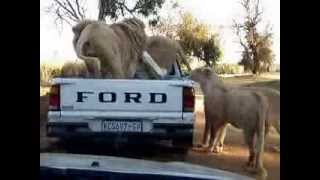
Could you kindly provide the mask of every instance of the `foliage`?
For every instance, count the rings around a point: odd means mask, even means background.
[[[158,13],[162,6],[165,0],[137,0],[133,1],[125,0],[99,0],[98,6],[97,8],[99,12],[96,20],[105,21],[107,16],[111,21],[115,21],[122,17],[134,16],[134,17],[139,15],[143,17],[151,17],[150,24],[155,25],[160,18]],[[86,18],[87,5],[87,1],[81,0],[51,0],[51,4],[47,7],[46,12],[54,16],[55,18],[55,23],[62,26],[64,22],[71,26],[76,23]]]
[[[235,31],[239,38],[240,44],[243,48],[242,54],[242,58],[239,64],[244,65],[246,71],[252,71],[253,74],[258,74],[262,72],[269,71],[272,64],[274,60],[274,55],[271,48],[272,44],[272,36],[271,29],[267,25],[264,33],[257,32],[257,28],[261,21],[261,16],[263,12],[260,8],[260,0],[241,0],[241,4],[245,11],[246,15],[243,22],[239,23],[235,21],[233,27]]]
[[[106,17],[108,17],[112,20],[116,20],[120,17],[125,17],[129,15],[138,16],[136,15],[141,15],[144,17],[154,16],[154,18],[149,22],[152,24],[156,24],[158,19],[159,19],[158,12],[162,7],[162,6],[165,1],[166,0],[138,0],[134,1],[118,0],[99,0],[99,12],[98,19],[104,21]]]
[[[40,85],[41,85],[45,86],[49,84],[50,80],[55,77],[58,77],[60,75],[61,71],[61,66],[55,65],[45,64],[41,64],[40,67]]]
[[[235,64],[216,64],[214,67],[214,71],[218,74],[239,74],[243,72],[243,66]]]
[[[255,48],[256,54],[256,62],[254,61],[254,57],[251,56],[247,49],[242,52],[242,58],[239,64],[244,66],[244,69],[246,72],[251,71],[255,74],[265,72],[270,72],[272,67],[275,56],[271,48],[272,44],[271,35],[270,37],[267,33],[262,35],[258,34],[257,36],[257,40],[258,44]]]
[[[207,24],[201,22],[196,19],[192,14],[187,12],[188,13],[180,13],[180,17],[177,21],[174,17],[168,17],[160,20],[156,26],[151,29],[154,34],[159,34],[164,35],[179,41],[185,53],[189,56],[194,56],[198,58],[198,60],[205,61],[206,65],[211,67],[217,63],[221,59],[222,53],[219,43],[218,34],[214,33]]]

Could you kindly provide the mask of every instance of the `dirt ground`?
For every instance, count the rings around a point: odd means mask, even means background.
[[[245,175],[254,177],[254,176],[245,172],[242,167],[245,163],[247,159],[248,155],[248,150],[243,139],[242,131],[231,126],[229,126],[226,137],[224,150],[221,154],[209,153],[206,152],[202,149],[194,148],[188,153],[187,161],[193,163],[230,171],[239,173]],[[278,134],[273,130],[272,131],[266,140],[265,150],[264,157],[264,164],[268,171],[268,180],[280,180],[280,153],[273,150],[273,146],[278,146],[280,143],[280,138]],[[204,119],[202,113],[197,113],[197,117],[196,124],[194,142],[196,144],[200,143],[203,134],[204,124]]]
[[[78,152],[71,152],[74,153],[78,153],[110,155],[128,157],[161,161],[181,161],[229,171],[253,177],[254,175],[246,173],[243,168],[248,156],[248,151],[243,139],[241,130],[234,128],[230,126],[227,133],[225,144],[224,152],[219,154],[211,153],[207,153],[204,149],[198,148],[191,148],[185,156],[171,149],[164,146],[149,147],[141,147],[137,148],[133,147],[129,148],[118,148],[112,149],[109,147],[100,147]],[[280,145],[280,137],[276,132],[272,130],[266,141],[264,157],[264,163],[268,173],[268,180],[280,180],[280,153],[273,150],[272,147]],[[40,96],[40,152],[68,152],[59,144],[59,140],[45,137],[45,128],[48,104],[48,98],[45,96]],[[201,141],[204,125],[204,117],[202,109],[202,100],[201,96],[198,96],[196,103],[197,114],[195,126],[194,140],[193,144],[199,144]],[[237,79],[227,81],[227,83],[237,81]]]

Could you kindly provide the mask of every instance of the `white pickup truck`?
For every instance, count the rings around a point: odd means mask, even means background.
[[[67,78],[54,78],[50,93],[50,100],[48,116],[47,134],[51,137],[58,137],[64,139],[93,139],[98,138],[113,142],[121,137],[129,141],[141,141],[145,139],[149,139],[153,141],[164,140],[171,140],[174,145],[191,147],[192,143],[195,117],[194,110],[195,102],[194,87],[194,82],[182,77],[180,67],[176,62],[172,69],[164,79],[158,80],[132,79],[89,79]]]

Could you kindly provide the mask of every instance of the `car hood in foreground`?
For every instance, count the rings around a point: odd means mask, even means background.
[[[125,179],[137,177],[136,179],[148,179],[152,178],[153,180],[160,179],[182,179],[203,180],[207,179],[226,180],[251,180],[252,178],[229,172],[187,163],[177,162],[160,162],[118,157],[106,156],[85,155],[57,153],[40,153],[40,175],[43,177],[47,177],[53,173],[64,175],[74,174],[83,175],[90,175],[95,177],[103,175],[105,177],[111,177],[111,179]]]

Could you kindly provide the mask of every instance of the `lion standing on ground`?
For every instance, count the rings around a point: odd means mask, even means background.
[[[110,73],[113,78],[132,78],[136,71],[137,66],[142,57],[142,53],[145,49],[146,41],[145,26],[143,22],[136,18],[129,18],[117,23],[109,25],[99,21],[85,20],[79,23],[72,28],[74,35],[73,44],[77,55],[80,59],[84,60],[91,76],[98,77],[105,77]]]
[[[243,89],[247,89],[255,91],[260,92],[267,97],[270,108],[270,109],[266,126],[266,135],[268,134],[270,127],[274,127],[280,136],[280,92],[277,90],[269,88],[263,87],[237,87]],[[225,124],[218,132],[216,138],[214,141],[213,147],[213,151],[217,153],[219,153],[223,151],[224,144],[224,140],[226,135],[228,124]],[[207,146],[208,144],[207,140],[203,139],[203,146]],[[279,151],[279,147],[275,147],[275,150]],[[210,135],[206,134],[205,136],[206,138]],[[205,131],[208,132],[208,131],[209,130]]]
[[[268,118],[268,114],[269,106],[267,98],[260,93],[246,89],[227,88],[214,72],[208,68],[199,68],[191,72],[191,79],[199,83],[204,95],[204,102],[206,123],[210,128],[212,138],[210,140],[210,145],[212,145],[218,130],[227,123],[229,123],[238,128],[243,130],[245,141],[249,148],[249,156],[247,164],[248,170],[258,173],[259,177],[263,179],[267,178],[267,172],[263,165],[263,157],[265,136],[264,138],[266,121]],[[256,141],[254,141],[255,135],[257,136]],[[211,147],[209,151],[213,151]]]

